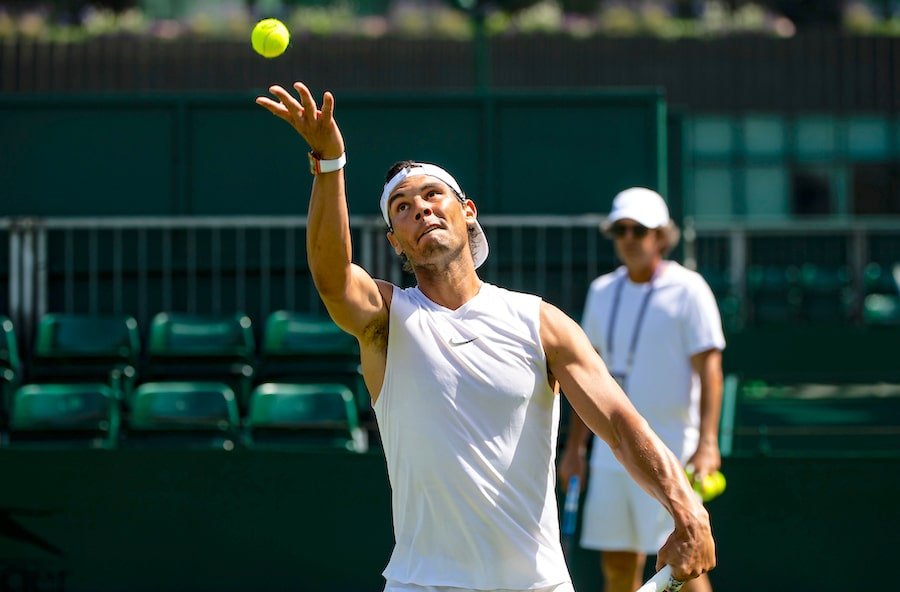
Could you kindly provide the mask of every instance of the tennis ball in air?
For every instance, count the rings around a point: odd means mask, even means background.
[[[268,18],[258,22],[253,29],[251,36],[251,43],[254,50],[261,55],[267,58],[273,58],[282,54],[286,49],[290,40],[290,34],[286,26],[279,20],[272,18]]]

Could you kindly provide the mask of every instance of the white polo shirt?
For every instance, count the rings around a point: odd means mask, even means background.
[[[701,275],[672,261],[666,261],[654,281],[640,284],[631,281],[624,266],[593,281],[587,295],[582,325],[591,342],[601,355],[612,374],[621,375],[627,371],[629,354],[634,344],[631,370],[624,379],[623,388],[638,411],[662,440],[684,464],[696,450],[699,438],[700,408],[700,382],[689,361],[692,355],[711,349],[724,349],[725,343],[720,315],[713,293]],[[607,446],[597,438],[591,453],[591,466],[595,468],[622,468]],[[646,307],[640,324],[641,309],[646,299]],[[619,290],[618,306],[613,305]]]

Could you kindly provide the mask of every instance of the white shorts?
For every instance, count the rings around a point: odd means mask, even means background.
[[[507,589],[499,590],[471,590],[467,588],[462,588],[443,586],[423,586],[415,584],[403,583],[392,581],[388,581],[383,592],[574,592],[573,585],[569,582],[546,587],[523,590],[511,590]]]
[[[592,469],[584,505],[580,546],[588,549],[614,551],[627,551],[655,555],[674,529],[674,521],[661,504],[641,488],[624,470],[608,469]]]

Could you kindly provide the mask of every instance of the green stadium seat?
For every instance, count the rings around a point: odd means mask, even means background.
[[[103,316],[64,314],[47,314],[40,319],[37,329],[29,377],[29,382],[65,382],[80,381],[109,383],[114,392],[128,394],[132,388],[141,349],[137,321],[131,316]]]
[[[255,371],[255,342],[250,318],[242,313],[218,316],[159,313],[152,319],[148,343],[148,361],[142,377],[148,382],[161,381],[210,381],[227,383],[237,396],[238,405],[243,408],[251,390]]]
[[[0,316],[0,430],[8,425],[10,408],[12,401],[13,393],[21,381],[21,361],[18,354],[17,338],[12,321],[4,316]]]
[[[866,324],[873,325],[891,325],[900,324],[900,296],[876,293],[867,295],[864,300],[863,309],[863,319]]]
[[[86,446],[96,448],[113,448],[117,445],[120,419],[118,397],[108,385],[96,383],[73,383],[69,384],[28,384],[17,389],[14,395],[9,430],[10,445],[47,445]]]
[[[358,410],[366,413],[370,408],[370,400],[361,372],[359,347],[356,339],[339,328],[330,318],[300,314],[287,311],[278,311],[271,314],[266,321],[257,379],[257,383],[276,382],[301,383],[336,383],[346,385],[354,395]]]
[[[295,446],[337,448],[357,452],[365,452],[368,446],[365,432],[359,427],[353,393],[343,384],[306,384],[266,383],[257,387],[251,395],[248,422],[248,439],[253,446]]]
[[[285,311],[277,311],[269,315],[266,326],[263,348],[264,353],[272,355],[318,354],[327,355],[338,354],[358,358],[359,354],[358,344],[355,338],[342,330],[329,317],[306,315]]]
[[[227,384],[212,382],[151,382],[139,385],[134,391],[127,426],[127,440],[122,441],[129,446],[163,446],[217,448],[232,450],[238,440],[240,421],[238,406],[233,390]]]

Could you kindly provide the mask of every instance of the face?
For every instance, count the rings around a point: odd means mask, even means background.
[[[629,268],[640,269],[650,266],[660,256],[662,245],[662,238],[659,229],[650,229],[630,219],[622,219],[614,223],[608,232],[613,239],[616,252],[620,260]]]
[[[398,255],[403,253],[414,267],[437,264],[460,256],[468,245],[468,225],[474,222],[476,214],[474,203],[469,200],[461,202],[455,192],[442,181],[426,175],[415,175],[407,178],[396,187],[388,199],[388,213],[392,228],[388,235],[388,239]]]

